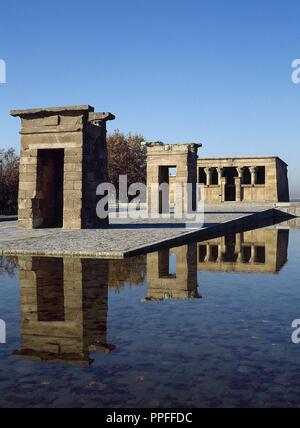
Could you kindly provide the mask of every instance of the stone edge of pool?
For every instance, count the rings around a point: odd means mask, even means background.
[[[261,222],[282,221],[296,217],[295,215],[285,208],[276,207],[271,208],[240,216],[236,218],[219,223],[210,225],[197,230],[193,229],[186,232],[180,232],[177,236],[173,236],[140,245],[127,249],[119,251],[104,251],[98,250],[88,251],[60,250],[62,251],[40,250],[35,251],[31,249],[26,250],[22,249],[10,248],[5,249],[5,241],[4,248],[0,249],[0,255],[5,256],[22,256],[61,257],[100,258],[98,259],[120,259],[132,256],[135,256],[159,250],[163,248],[182,245],[194,240],[208,240],[229,233],[236,232],[240,229],[247,230],[265,226]]]

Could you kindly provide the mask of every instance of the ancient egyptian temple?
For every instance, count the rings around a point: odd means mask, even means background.
[[[254,203],[269,202],[273,203],[289,201],[289,190],[287,170],[287,164],[276,155],[271,157],[248,157],[226,158],[198,158],[197,164],[198,178],[198,182],[204,184],[204,200],[209,203],[220,203],[230,201]]]
[[[110,113],[95,113],[94,108],[88,105],[73,106],[10,111],[12,116],[20,116],[22,124],[21,139],[18,224],[25,228],[54,227],[61,227],[69,229],[94,228],[103,226],[107,221],[96,217],[96,206],[99,198],[96,194],[96,189],[99,184],[107,181],[106,121],[116,118]]]
[[[101,197],[96,194],[97,185],[108,181],[107,151],[106,142],[106,122],[116,118],[112,113],[96,113],[91,105],[16,110],[11,111],[11,115],[21,117],[21,140],[18,223],[21,228],[64,228],[68,229],[97,228],[107,225],[108,219],[100,219],[96,212],[97,204]],[[203,185],[202,197],[205,203],[239,202],[254,203],[270,202],[272,203],[289,201],[289,192],[287,170],[287,164],[276,156],[266,157],[208,158],[198,157],[198,149],[202,144],[164,144],[160,142],[148,142],[147,147],[147,169],[148,207],[161,214],[165,205],[168,212],[175,199],[170,190],[167,198],[162,199],[161,192],[152,193],[152,188],[163,183],[176,184],[173,188],[183,187],[186,182],[191,184],[191,192],[186,196],[177,196],[176,204],[182,204],[182,212],[187,213],[190,209],[195,210],[197,203],[197,182]]]
[[[225,202],[266,203],[289,202],[289,190],[287,164],[277,156],[263,157],[207,158],[198,157],[197,152],[200,144],[166,144],[158,143],[147,143],[147,170],[148,204],[151,198],[150,185],[156,183],[168,183],[170,187],[169,203],[170,207],[178,202],[174,193],[177,184],[197,182],[203,186],[202,197],[205,203],[220,204]],[[157,198],[157,211],[162,212],[162,199]],[[197,190],[193,188],[192,196],[192,207],[194,205]],[[187,211],[186,205],[188,201],[184,201],[184,211]]]

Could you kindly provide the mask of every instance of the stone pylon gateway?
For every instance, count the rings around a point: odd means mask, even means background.
[[[171,180],[170,174],[171,170],[176,170],[176,174],[173,178],[172,182],[173,188],[168,190],[175,192],[175,197],[177,200],[177,204],[181,204],[183,214],[188,213],[192,210],[196,210],[197,198],[196,186],[197,182],[197,149],[203,145],[194,143],[190,144],[164,144],[161,142],[150,142],[146,144],[147,150],[147,190],[148,206],[153,214],[169,213],[170,194],[163,198],[163,194],[154,187],[164,184],[162,183],[170,184]],[[190,195],[178,194],[176,186],[183,189],[188,182],[191,186],[192,190]]]
[[[89,105],[72,106],[11,111],[11,115],[20,117],[22,121],[20,167],[18,225],[25,228],[62,227],[67,229],[96,228],[103,226],[108,220],[100,220],[96,214],[96,206],[100,197],[96,195],[96,189],[99,184],[107,181],[106,121],[116,118],[112,113],[95,113],[94,108]]]

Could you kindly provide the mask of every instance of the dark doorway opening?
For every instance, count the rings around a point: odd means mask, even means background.
[[[226,177],[225,194],[225,201],[236,201],[236,192],[235,179],[238,175],[236,168],[232,167],[228,167],[224,168],[224,177]]]
[[[176,278],[176,254],[170,252],[170,249],[163,249],[158,252],[158,271],[159,277],[160,279],[167,278]]]
[[[166,214],[170,213],[170,205],[175,203],[175,196],[174,190],[170,191],[170,181],[176,180],[176,165],[172,166],[159,166],[159,184],[160,188],[158,198],[159,196],[159,214]]]
[[[265,184],[265,167],[263,166],[259,166],[258,168],[257,166],[257,171],[256,184],[260,184],[261,185]]]
[[[213,168],[211,174],[211,185],[219,185],[219,178],[218,173],[216,168]]]
[[[35,270],[36,274],[37,294],[37,311],[38,321],[45,321],[49,322],[60,321],[65,321],[64,294],[64,274],[63,258],[50,258],[46,257],[44,258],[38,258],[37,262],[37,266]]]
[[[199,250],[198,261],[201,263],[203,263],[205,260],[207,253],[207,246],[205,245],[199,245]]]
[[[242,262],[247,264],[248,263],[250,262],[251,256],[251,245],[243,245],[241,249],[242,255]]]
[[[266,260],[266,255],[265,246],[255,246],[255,253],[254,262],[257,263],[265,264]]]
[[[235,263],[237,261],[238,255],[235,251],[236,240],[236,236],[234,235],[227,235],[229,236],[225,236],[225,253],[223,254],[222,261],[227,262]]]
[[[198,175],[199,177],[199,183],[202,184],[207,185],[207,176],[205,172],[205,168],[201,167],[200,166]]]
[[[212,262],[216,262],[218,259],[219,252],[219,248],[218,245],[211,245],[210,248],[210,254],[209,261]]]
[[[251,174],[249,168],[250,167],[245,167],[244,169],[243,180],[243,184],[250,185],[251,185]]]
[[[37,169],[37,180],[38,206],[39,227],[63,227],[63,182],[64,160],[64,149],[42,149],[38,150]]]

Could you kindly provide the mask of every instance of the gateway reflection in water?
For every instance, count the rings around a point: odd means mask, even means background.
[[[95,260],[66,258],[19,257],[20,277],[22,336],[22,349],[14,352],[14,357],[21,357],[41,359],[61,359],[66,361],[87,364],[92,362],[88,353],[101,351],[108,352],[114,349],[113,345],[107,343],[106,337],[107,323],[108,293],[108,262]]]
[[[117,289],[123,286],[125,282],[132,284],[141,282],[145,271],[144,264],[144,256],[137,260],[133,258],[128,261],[121,260],[111,260],[83,259],[68,257],[60,258],[19,256],[20,282],[20,292],[22,343],[22,348],[13,353],[13,357],[24,357],[28,359],[55,360],[63,360],[71,363],[84,364],[90,364],[94,361],[90,357],[90,352],[111,352],[116,347],[107,341],[108,285]]]
[[[153,253],[147,254],[147,296],[145,300],[183,299],[195,298],[199,298],[197,282],[197,243],[193,243],[170,249],[166,249]]]

